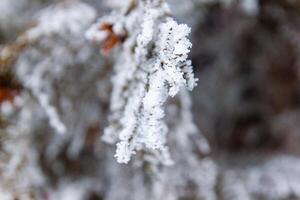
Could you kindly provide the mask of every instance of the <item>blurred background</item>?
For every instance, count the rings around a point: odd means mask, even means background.
[[[15,200],[31,199],[60,200],[172,200],[296,200],[300,198],[300,0],[168,0],[174,18],[181,23],[187,23],[192,29],[191,40],[193,47],[190,54],[196,75],[199,79],[198,86],[191,92],[193,120],[199,130],[199,134],[184,144],[180,143],[182,135],[170,133],[169,145],[176,165],[169,167],[158,166],[159,172],[155,173],[146,164],[137,161],[127,165],[117,164],[113,156],[115,147],[99,141],[103,129],[107,124],[107,119],[111,86],[110,79],[114,57],[103,57],[99,52],[99,48],[84,38],[84,33],[97,18],[109,13],[111,9],[122,5],[122,0],[67,0],[63,1],[47,0],[0,0],[0,7],[0,149],[0,199]],[[171,129],[176,129],[176,119],[168,119]],[[167,106],[168,112],[176,114],[172,106]],[[210,147],[210,152],[203,149],[207,141]],[[25,37],[29,31],[33,35],[30,39]],[[67,128],[67,134],[60,134],[55,132],[63,132]]]

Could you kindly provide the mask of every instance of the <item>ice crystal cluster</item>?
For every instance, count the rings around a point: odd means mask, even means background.
[[[114,66],[113,87],[111,98],[109,125],[105,130],[103,138],[105,141],[112,142],[118,141],[117,148],[115,156],[120,163],[128,163],[132,155],[140,151],[149,152],[153,154],[159,153],[166,158],[165,163],[171,163],[166,145],[166,140],[168,129],[164,121],[164,105],[169,97],[174,97],[184,87],[191,91],[196,83],[192,70],[191,61],[187,58],[192,45],[187,37],[190,32],[190,28],[184,24],[178,24],[173,18],[169,17],[170,11],[166,2],[162,1],[148,1],[128,1],[128,4],[111,13],[111,14],[100,19],[86,34],[89,39],[97,42],[102,43],[110,39],[110,34],[115,34],[117,38],[124,40],[119,48],[120,53]],[[111,26],[111,32],[102,27],[105,25]]]

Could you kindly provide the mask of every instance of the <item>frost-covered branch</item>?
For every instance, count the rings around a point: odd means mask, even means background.
[[[196,80],[193,74],[191,63],[187,58],[192,45],[187,37],[190,32],[190,28],[184,24],[178,24],[173,18],[169,17],[170,12],[168,5],[165,1],[131,1],[109,15],[102,18],[88,31],[86,35],[90,40],[101,43],[107,51],[107,43],[110,42],[112,49],[115,45],[120,44],[118,57],[114,69],[115,74],[112,79],[113,87],[111,102],[111,113],[108,127],[106,128],[103,139],[109,142],[118,142],[115,156],[120,163],[128,163],[132,155],[141,150],[146,151],[156,151],[167,154],[166,139],[168,128],[163,119],[165,115],[164,109],[164,105],[169,97],[174,97],[182,87],[186,87],[191,91],[196,84]],[[102,28],[109,25],[111,29]],[[164,163],[170,163],[169,160]]]

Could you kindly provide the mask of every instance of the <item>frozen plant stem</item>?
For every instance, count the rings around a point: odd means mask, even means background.
[[[110,110],[111,114],[109,120],[110,124],[105,130],[103,138],[106,141],[112,143],[117,142],[117,148],[115,156],[119,163],[127,163],[131,160],[131,156],[139,151],[156,155],[161,154],[166,159],[162,161],[165,164],[172,164],[166,144],[166,137],[168,130],[167,124],[163,121],[165,114],[163,106],[169,97],[173,97],[179,92],[180,88],[184,86],[191,90],[196,84],[190,60],[186,59],[192,45],[187,37],[190,32],[190,28],[184,24],[178,24],[173,18],[169,17],[170,13],[168,5],[165,1],[157,0],[147,0],[145,1],[130,1],[123,7],[102,18],[90,28],[86,35],[88,39],[99,43],[105,46],[107,52],[107,43],[110,42],[111,48],[117,44],[120,44],[117,60],[114,67],[114,75],[112,79],[113,87]],[[111,30],[104,27],[112,27]],[[114,38],[114,42],[110,41]]]

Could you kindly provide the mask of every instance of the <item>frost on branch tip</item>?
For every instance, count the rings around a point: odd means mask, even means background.
[[[127,163],[131,160],[131,156],[139,151],[154,155],[160,155],[166,159],[162,162],[167,165],[172,163],[166,143],[168,128],[163,119],[165,116],[164,105],[169,97],[174,97],[183,86],[191,91],[196,84],[190,60],[187,59],[192,45],[187,37],[190,32],[190,28],[184,24],[178,24],[173,18],[169,17],[169,6],[163,1],[149,1],[131,1],[131,4],[126,4],[109,15],[102,18],[87,31],[86,36],[89,40],[99,43],[107,53],[107,43],[113,44],[108,48],[118,47],[119,52],[114,68],[114,75],[112,79],[113,88],[111,98],[109,125],[105,130],[103,140],[111,143],[118,142],[115,156],[119,163]]]

